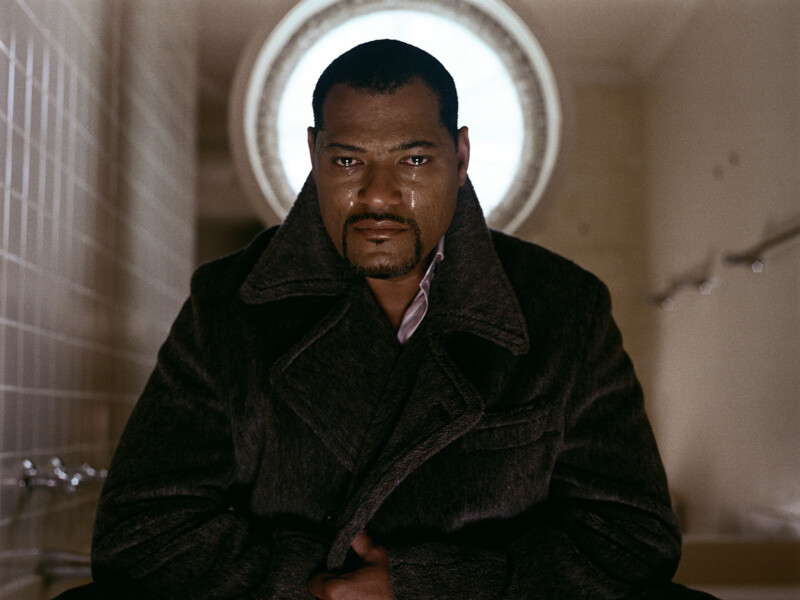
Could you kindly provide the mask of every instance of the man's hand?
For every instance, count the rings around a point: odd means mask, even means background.
[[[351,548],[363,561],[362,566],[353,571],[338,575],[330,573],[320,573],[313,576],[309,581],[308,588],[311,594],[321,600],[392,600],[391,590],[390,567],[386,550],[381,546],[375,546],[367,532],[363,531],[351,542]]]

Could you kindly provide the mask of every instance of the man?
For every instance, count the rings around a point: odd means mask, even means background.
[[[467,128],[457,129],[457,98],[452,79],[435,58],[405,43],[383,40],[358,46],[330,64],[313,93],[315,124],[307,133],[313,171],[287,219],[238,253],[200,267],[193,279],[191,296],[178,317],[120,443],[99,508],[93,552],[94,574],[107,597],[388,599],[615,598],[661,593],[676,568],[681,540],[669,503],[664,474],[643,408],[640,389],[611,318],[608,293],[596,278],[541,248],[487,229],[467,175],[470,150]]]

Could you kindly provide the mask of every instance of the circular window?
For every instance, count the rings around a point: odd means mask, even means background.
[[[519,18],[499,1],[464,2],[457,8],[435,0],[405,0],[399,9],[397,0],[307,0],[298,4],[275,29],[255,38],[240,63],[231,99],[230,140],[236,166],[259,215],[269,223],[284,218],[310,170],[305,128],[312,124],[311,95],[320,72],[337,56],[361,42],[384,38],[398,39],[420,47],[437,57],[453,76],[459,93],[459,124],[470,127],[471,153],[469,173],[490,225],[511,232],[525,220],[541,198],[555,166],[561,133],[561,107],[555,79],[542,48]]]

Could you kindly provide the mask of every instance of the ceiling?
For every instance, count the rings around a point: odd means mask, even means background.
[[[543,45],[551,59],[573,80],[634,80],[647,74],[675,39],[699,2],[709,0],[505,0],[506,4],[526,22]],[[200,96],[201,146],[224,142],[228,92],[240,54],[254,33],[273,28],[297,2],[293,0],[197,0],[199,11],[200,37]]]

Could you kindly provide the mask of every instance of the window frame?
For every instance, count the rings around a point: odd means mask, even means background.
[[[283,169],[282,162],[273,158],[280,155],[278,115],[284,88],[301,57],[328,31],[350,19],[370,13],[389,10],[408,10],[429,13],[452,20],[475,33],[497,54],[514,82],[521,107],[525,132],[518,167],[504,198],[486,217],[490,226],[511,233],[524,223],[541,201],[560,160],[564,123],[563,98],[549,60],[542,46],[526,24],[500,0],[467,0],[460,2],[457,9],[443,0],[328,0],[301,0],[276,27],[263,30],[254,35],[238,66],[229,107],[229,138],[234,161],[247,195],[260,217],[267,223],[276,223],[284,218],[296,196]]]

